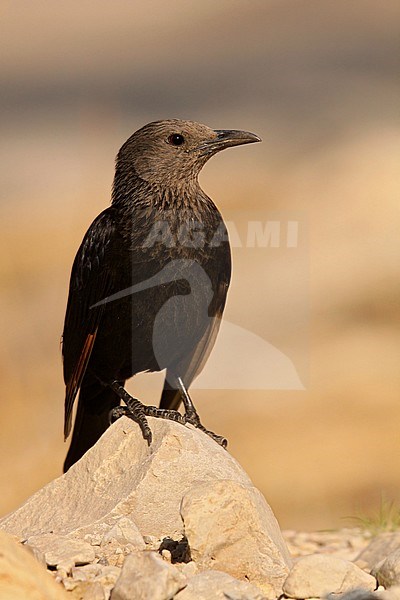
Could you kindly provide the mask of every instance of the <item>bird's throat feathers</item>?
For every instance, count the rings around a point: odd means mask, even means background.
[[[133,165],[121,164],[117,162],[112,194],[112,204],[115,206],[128,207],[132,208],[136,206],[151,207],[163,209],[173,209],[188,206],[193,203],[193,199],[197,199],[201,203],[209,201],[208,197],[201,189],[198,180],[197,175],[178,178],[174,177],[168,178],[158,181],[150,181],[139,175]]]

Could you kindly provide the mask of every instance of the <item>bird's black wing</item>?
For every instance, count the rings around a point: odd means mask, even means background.
[[[160,402],[160,408],[177,410],[181,402],[181,392],[174,384],[174,377],[179,376],[182,380],[187,390],[195,378],[200,374],[204,367],[215,344],[221,323],[231,276],[231,260],[229,247],[227,245],[222,251],[218,257],[219,271],[219,276],[214,295],[209,307],[208,313],[210,318],[206,329],[201,338],[193,349],[185,358],[172,368],[167,370],[164,386]]]
[[[225,305],[229,282],[222,280],[218,283],[218,288],[211,306],[210,311],[211,317],[207,328],[201,339],[196,346],[192,354],[186,363],[182,374],[182,378],[186,386],[189,387],[194,379],[200,374],[204,367],[215,344],[219,330]]]
[[[66,385],[64,435],[66,439],[70,433],[74,401],[81,385],[95,341],[97,332],[104,308],[104,304],[91,309],[93,305],[107,297],[113,290],[113,270],[107,258],[116,235],[112,208],[110,207],[101,213],[94,221],[88,230],[76,255],[71,272],[69,293],[62,339],[62,347],[64,374],[64,380]]]

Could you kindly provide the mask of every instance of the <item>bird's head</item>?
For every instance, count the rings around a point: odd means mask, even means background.
[[[180,182],[188,182],[196,179],[202,167],[209,158],[221,150],[233,146],[262,141],[255,134],[244,131],[230,130],[214,130],[204,125],[191,121],[172,119],[153,122],[146,125],[134,133],[121,148],[117,156],[117,169],[126,176],[131,172],[150,183],[162,187],[173,187]]]

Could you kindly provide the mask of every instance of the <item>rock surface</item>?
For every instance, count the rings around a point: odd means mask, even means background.
[[[274,515],[262,496],[235,460],[222,448],[201,431],[172,422],[159,419],[149,419],[154,441],[150,447],[144,442],[138,426],[127,418],[122,418],[109,428],[95,446],[64,475],[50,483],[30,498],[17,510],[0,521],[0,527],[30,544],[34,551],[43,553],[48,566],[57,567],[57,576],[75,596],[99,596],[100,574],[78,580],[75,565],[98,562],[102,565],[124,569],[112,592],[114,598],[122,597],[132,583],[132,561],[150,561],[161,582],[164,573],[177,572],[181,588],[184,569],[169,565],[168,561],[189,561],[192,550],[195,558],[194,567],[185,566],[188,573],[215,568],[236,577],[255,582],[270,596],[278,596],[290,567],[290,557]],[[163,558],[149,554],[145,549],[157,550],[162,546]],[[104,594],[109,597],[110,585]]]
[[[67,570],[71,570],[74,565],[81,564],[87,564],[95,561],[95,553],[94,549],[89,543],[79,540],[72,540],[64,536],[59,536],[52,533],[28,537],[27,544],[34,549],[38,550],[43,554],[46,564],[51,567],[61,567]]]
[[[13,534],[21,543],[0,534],[0,600],[110,600],[223,600],[276,600],[284,592],[286,598],[333,600],[339,593],[344,600],[400,600],[400,533],[382,534],[371,540],[371,535],[357,529],[326,532],[284,532],[295,560],[294,567],[274,515],[263,497],[234,459],[201,431],[172,422],[150,419],[154,441],[150,448],[144,443],[137,425],[124,418],[112,426],[92,449],[65,475],[52,482],[33,496],[19,509],[1,520],[0,527]],[[1,540],[11,548],[1,552]],[[377,575],[381,587],[376,591],[377,582],[373,575]]]
[[[355,588],[361,588],[368,591],[374,591],[377,586],[375,578],[362,570],[354,564],[339,558],[325,555],[310,555],[299,559],[293,567],[283,586],[283,591],[286,596],[297,599],[319,598],[331,593],[337,594],[346,592]]]
[[[114,518],[129,516],[139,529],[141,534],[161,538],[167,535],[182,536],[184,532],[180,509],[181,500],[193,483],[201,481],[232,480],[243,485],[253,487],[250,479],[233,457],[202,432],[170,421],[150,418],[149,423],[153,432],[153,443],[149,448],[144,441],[138,426],[124,416],[108,429],[96,445],[64,475],[45,486],[16,511],[0,521],[0,527],[24,538],[37,534],[52,532],[62,535],[67,535],[78,529]]]
[[[56,583],[52,577],[30,552],[4,532],[0,531],[0,596],[1,600],[68,600],[69,596],[60,584]]]
[[[283,535],[288,547],[290,554],[294,558],[311,554],[317,554],[321,553],[326,554],[354,562],[358,560],[359,555],[368,547],[371,541],[371,535],[369,531],[358,528],[344,528],[339,530],[308,532],[289,530],[283,531]]]
[[[290,562],[290,557],[280,535],[279,527],[271,510],[260,493],[256,488],[229,480],[198,483],[190,488],[182,499],[181,512],[192,558],[201,569],[214,569],[228,573],[237,578],[255,583],[266,592],[271,594],[271,587],[278,595],[282,588],[282,583],[288,572],[287,566]]]
[[[256,587],[248,583],[237,580],[225,573],[216,571],[203,571],[203,572],[191,578],[185,588],[174,597],[178,600],[266,600],[266,596],[259,591]]]

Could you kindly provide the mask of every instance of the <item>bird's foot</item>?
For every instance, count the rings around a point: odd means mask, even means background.
[[[186,411],[184,415],[175,410],[165,409],[161,409],[154,406],[145,406],[144,409],[146,415],[175,421],[184,425],[188,423],[207,434],[220,445],[225,448],[227,447],[227,440],[223,437],[216,434],[208,430],[201,424],[199,416],[194,407]]]
[[[177,410],[162,409],[152,406],[148,406],[143,404],[137,399],[133,397],[116,381],[110,386],[118,395],[122,399],[126,406],[119,406],[113,409],[110,413],[110,424],[122,416],[126,416],[136,422],[139,426],[142,432],[144,438],[150,446],[152,440],[152,433],[148,424],[147,417],[153,417],[166,419],[185,424],[184,417]]]
[[[226,449],[228,443],[227,439],[222,436],[218,435],[204,427],[201,422],[199,416],[197,412],[194,407],[185,412],[183,419],[185,423],[189,423],[196,428],[204,432],[221,446]]]
[[[127,406],[119,406],[110,411],[110,423],[114,422],[122,416],[126,416],[139,424],[144,438],[150,446],[152,439],[152,434],[146,418],[148,416],[170,420],[177,422],[183,425],[190,424],[194,427],[204,432],[221,446],[227,448],[227,439],[218,435],[207,429],[201,424],[200,419],[196,411],[191,410],[183,415],[178,411],[166,409],[161,409],[154,406],[148,406],[144,405],[134,398],[131,398],[132,401],[125,399]]]
[[[150,446],[152,439],[152,434],[147,421],[147,416],[172,420],[184,425],[188,423],[205,433],[225,449],[227,446],[227,440],[223,437],[216,434],[208,430],[202,425],[198,414],[185,388],[185,394],[183,397],[183,401],[185,409],[185,413],[183,416],[179,411],[168,409],[161,409],[154,406],[148,406],[143,404],[137,399],[133,397],[115,380],[110,386],[124,402],[126,406],[119,406],[113,409],[110,413],[110,424],[122,416],[126,416],[136,422],[139,426],[142,432],[144,438]]]
[[[126,406],[118,406],[111,410],[109,415],[110,423],[114,422],[122,416],[126,416],[136,422],[139,426],[142,432],[143,437],[147,442],[150,447],[152,440],[152,433],[147,421],[145,409],[147,408],[138,400],[132,397],[124,399]]]
[[[222,436],[216,434],[211,431],[206,429],[202,424],[199,416],[191,399],[187,389],[181,378],[177,377],[176,381],[178,389],[180,389],[181,393],[182,401],[184,406],[185,412],[184,417],[184,423],[188,423],[205,433],[215,441],[221,446],[226,449],[228,443],[227,439]]]
[[[150,447],[152,440],[152,434],[146,418],[146,406],[142,404],[139,400],[131,396],[118,381],[113,381],[110,386],[118,396],[125,403],[126,407],[117,407],[112,410],[110,414],[110,421],[112,422],[124,415],[136,422],[139,426],[142,432],[144,438]]]

